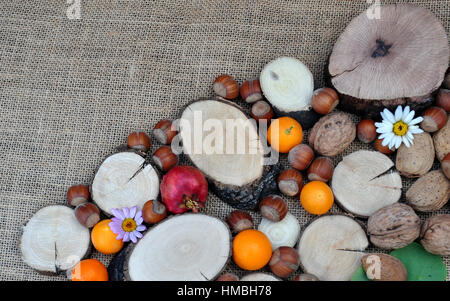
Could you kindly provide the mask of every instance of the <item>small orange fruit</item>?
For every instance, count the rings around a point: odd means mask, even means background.
[[[325,183],[321,181],[311,181],[304,186],[300,194],[300,201],[304,209],[311,214],[320,215],[327,213],[331,208],[334,202],[334,198],[333,193],[330,187]]]
[[[248,229],[240,232],[234,239],[233,244],[233,258],[236,264],[241,268],[245,270],[256,270],[260,269],[265,266],[269,262],[272,255],[272,247],[270,241],[265,234],[260,231],[252,229]]]
[[[303,133],[302,126],[294,119],[290,117],[282,117],[272,121],[267,133],[267,139],[271,146],[273,148],[280,153],[289,153],[290,149],[297,145],[301,143],[303,138]]]
[[[106,219],[101,221],[95,225],[91,233],[91,240],[96,250],[97,250],[101,253],[106,254],[112,254],[116,253],[121,250],[124,244],[122,240],[116,240],[117,234],[113,233],[108,224],[112,221],[110,219]]]
[[[106,268],[99,260],[95,259],[88,259],[80,261],[72,270],[71,277],[72,281],[108,281],[108,273]]]

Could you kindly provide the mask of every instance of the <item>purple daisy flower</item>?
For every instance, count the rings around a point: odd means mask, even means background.
[[[121,209],[112,209],[111,211],[114,216],[111,220],[113,221],[108,224],[113,233],[117,234],[116,239],[125,242],[131,241],[134,243],[143,236],[141,232],[147,229],[143,224],[142,226],[143,219],[141,210],[138,211],[136,206],[130,208],[125,207]]]

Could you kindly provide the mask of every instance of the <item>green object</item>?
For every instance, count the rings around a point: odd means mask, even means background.
[[[445,281],[447,274],[446,266],[441,256],[432,254],[428,252],[419,244],[414,242],[406,247],[392,251],[390,255],[400,260],[404,265],[408,272],[408,281]],[[353,275],[350,281],[372,281],[367,276],[362,266],[362,264]]]
[[[351,281],[371,281],[366,275],[366,274],[362,266],[362,264],[353,275],[351,279]]]
[[[418,243],[413,243],[405,247],[392,251],[390,255],[400,260],[406,268],[408,272],[408,281],[445,281],[446,279],[447,273],[445,264],[441,256],[432,254],[428,252]]]

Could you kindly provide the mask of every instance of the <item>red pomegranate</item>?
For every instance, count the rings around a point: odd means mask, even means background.
[[[205,204],[208,192],[208,185],[204,175],[200,170],[191,166],[176,166],[171,169],[164,176],[160,186],[161,189],[162,201],[166,206],[169,212],[177,214],[191,210],[195,212]]]

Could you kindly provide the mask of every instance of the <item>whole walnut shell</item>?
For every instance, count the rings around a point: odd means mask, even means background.
[[[450,153],[450,117],[449,117],[445,126],[438,131],[433,135],[434,146],[436,151],[436,155],[440,162],[441,161],[442,161],[445,156],[449,153]]]
[[[431,217],[426,220],[422,227],[421,234],[421,243],[426,250],[431,253],[446,256],[450,255],[450,214],[444,214]]]
[[[413,144],[409,148],[402,144],[399,148],[397,152],[396,159],[396,168],[402,175],[410,178],[419,177],[423,175],[429,171],[432,167],[434,160],[435,155],[435,151],[432,138],[430,134],[426,132],[414,135],[414,139]]]
[[[450,183],[441,170],[435,170],[429,172],[413,183],[406,193],[406,201],[416,210],[424,212],[428,212],[441,209],[448,201],[450,194]]]
[[[368,231],[370,238],[370,240],[374,245],[383,249],[396,249],[401,248],[409,244],[419,237],[420,233],[420,227],[421,223],[419,218],[411,207],[407,205],[399,203],[395,203],[395,204],[384,207],[379,210],[369,217],[368,222]]]
[[[321,118],[314,126],[311,131],[308,139],[309,145],[313,148],[320,154],[324,156],[335,156],[343,151],[352,143],[356,136],[356,126],[352,121],[349,114],[341,112],[335,112]]]
[[[361,261],[363,268],[367,275],[369,279],[376,281],[407,281],[407,271],[405,267],[401,261],[394,257],[390,255],[378,253],[376,254],[368,254],[362,257]],[[378,264],[380,266],[375,266]],[[376,273],[379,272],[379,274]]]

